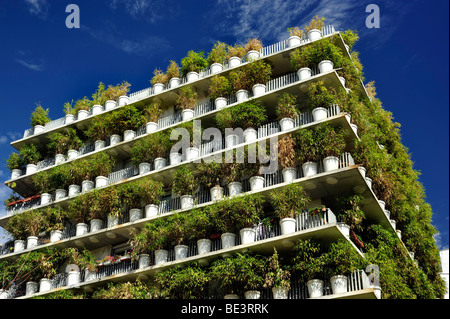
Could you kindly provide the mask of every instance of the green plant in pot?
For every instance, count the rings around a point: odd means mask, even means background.
[[[148,212],[150,206],[155,206],[159,205],[160,199],[165,194],[164,190],[164,186],[162,182],[156,181],[149,178],[138,180],[135,184],[136,186],[136,191],[141,199],[145,204],[146,213],[146,217],[150,217]]]
[[[125,95],[129,92],[129,87],[132,85],[126,81],[124,81],[120,84],[118,84],[114,86],[112,85],[108,85],[107,89],[102,92],[102,102],[105,102],[109,100],[116,101],[120,96],[124,96]]]
[[[248,85],[250,90],[251,88],[253,92],[253,96],[257,96],[263,94],[265,91],[265,87],[266,83],[270,80],[272,72],[272,66],[267,62],[263,60],[257,60],[242,67],[242,71],[244,72],[244,76],[248,79]]]
[[[219,75],[214,75],[216,76],[211,77],[211,81],[208,89],[209,93],[210,100],[215,102],[216,109],[220,109],[224,107],[227,103],[226,98],[230,96],[232,92],[231,85],[227,77]]]
[[[240,59],[245,56],[246,52],[244,47],[243,46],[239,44],[236,44],[232,46],[228,44],[227,51],[228,52],[226,57],[228,60],[233,57],[236,57]]]
[[[318,82],[311,83],[308,89],[308,108],[312,111],[314,120],[315,121],[324,120],[327,116],[327,108],[331,106],[336,101],[336,97],[331,90],[326,87],[322,81],[316,81]]]
[[[83,143],[81,139],[78,135],[76,130],[72,128],[68,128],[65,132],[57,132],[53,133],[48,137],[50,141],[47,145],[48,150],[54,154],[66,154],[69,150],[73,149],[75,150],[81,147]],[[91,127],[96,125],[96,121]]]
[[[166,74],[168,78],[168,80],[175,78],[180,78],[181,76],[181,69],[177,63],[175,61],[171,60],[168,67],[167,66]]]
[[[240,196],[235,197],[231,200],[235,200],[239,203],[236,206],[235,216],[237,228],[240,230],[241,242],[242,244],[249,243],[255,241],[255,237],[256,233],[254,227],[254,226],[258,224],[264,212],[263,208],[264,202],[263,197],[259,194],[250,194],[252,195]]]
[[[264,288],[271,288],[273,293],[274,299],[287,299],[290,286],[290,279],[291,275],[290,271],[286,269],[287,267],[282,265],[278,252],[274,246],[274,254],[268,259],[268,263],[265,275],[265,279]]]
[[[110,114],[111,117],[109,119],[112,131],[111,133],[120,134],[130,130],[134,131],[141,126],[144,122],[141,111],[131,104],[129,104],[124,106],[119,110]]]
[[[314,129],[301,129],[292,134],[296,140],[296,144],[300,146],[297,150],[298,161],[302,164],[303,176],[308,177],[317,174],[317,162],[319,158],[318,137],[317,131]]]
[[[26,223],[27,223],[26,216],[23,214],[17,214],[10,218],[5,227],[5,229],[8,233],[12,235],[15,240],[24,240],[27,238],[27,234]]]
[[[194,170],[187,166],[183,166],[175,171],[174,175],[174,179],[172,185],[172,189],[174,193],[180,196],[181,208],[189,208],[193,206],[194,200],[194,196],[193,198],[194,193],[197,189],[198,185],[198,181],[195,174]]]
[[[76,101],[74,107],[77,112],[78,114],[79,112],[80,111],[89,111],[90,107],[93,105],[91,101],[86,96]],[[87,112],[86,115],[87,117]]]
[[[66,222],[68,218],[68,214],[67,211],[58,206],[54,207],[47,207],[42,210],[41,211],[44,217],[44,221],[43,223],[46,231],[52,233],[53,231],[57,231],[61,232],[64,228]]]
[[[345,139],[349,132],[340,126],[333,127],[327,124],[322,126],[317,129],[320,137],[319,140],[319,157],[323,158],[324,170],[329,171],[335,170],[339,168],[339,156],[344,152],[346,145],[346,141]]]
[[[194,209],[187,214],[186,222],[187,222],[186,228],[189,229],[190,236],[190,240],[209,239],[211,235],[217,232],[217,228],[214,222],[213,215],[210,209],[206,208],[198,208]]]
[[[164,84],[168,82],[168,77],[163,71],[159,69],[155,69],[153,72],[153,76],[151,80],[150,81],[154,88],[155,90],[155,86],[159,85],[163,85],[161,86],[164,87]]]
[[[188,240],[190,235],[190,231],[189,227],[186,227],[187,219],[187,214],[176,213],[171,215],[166,218],[167,228],[167,232],[166,234],[170,242],[174,245],[176,249],[175,253],[176,259],[185,258],[187,257],[188,247],[186,244]]]
[[[107,117],[101,117],[97,120],[92,123],[88,128],[85,133],[92,141],[96,142],[96,146],[98,147],[97,145],[98,141],[105,141],[103,142],[104,144],[107,138],[110,133],[110,129],[109,116],[105,116]]]
[[[146,254],[150,252],[155,252],[155,263],[156,265],[167,261],[168,252],[167,249],[170,243],[170,239],[168,235],[169,230],[168,229],[169,226],[166,220],[162,218],[159,218],[149,223],[145,224],[143,229],[138,235],[134,236],[130,243],[133,250],[133,255]]]
[[[350,230],[359,233],[363,231],[362,224],[365,218],[365,214],[361,207],[364,197],[361,195],[341,195],[336,198],[337,206],[337,212],[336,216],[340,222],[347,224],[350,228]]]
[[[196,165],[196,169],[195,174],[200,183],[205,185],[211,189],[211,199],[216,200],[222,198],[223,194],[222,182],[224,175],[224,170],[225,168],[222,162],[209,161],[207,162],[203,161],[203,162]]]
[[[285,92],[279,97],[276,108],[276,114],[281,126],[281,130],[284,131],[294,128],[294,119],[298,116],[297,101],[295,96],[289,93]]]
[[[52,182],[51,178],[52,178],[50,169],[45,171],[41,171],[32,176],[32,180],[34,185],[38,191],[41,195],[47,193],[45,194],[51,193],[54,189],[54,185]]]
[[[19,154],[22,159],[23,164],[31,165],[29,164],[35,165],[41,160],[42,156],[40,152],[35,144],[28,144],[24,146],[19,150]]]
[[[278,161],[282,169],[282,173],[284,182],[291,182],[297,178],[297,171],[298,159],[296,155],[297,149],[296,139],[292,137],[292,134],[289,134],[279,140],[277,145],[278,147]]]
[[[257,38],[250,38],[245,45],[244,48],[247,55],[247,61],[253,61],[259,58],[260,56],[260,51],[262,50],[263,46],[262,41]]]
[[[266,109],[262,104],[255,101],[248,101],[250,102],[241,103],[236,105],[231,108],[232,115],[235,119],[235,123],[236,127],[241,127],[244,131],[250,128],[259,128],[262,124],[266,122],[268,118]]]
[[[9,171],[13,172],[13,170],[20,170],[21,168],[24,164],[22,157],[19,153],[15,152],[12,152],[6,161],[7,163],[7,167],[11,170]],[[17,177],[20,176],[19,174]]]
[[[237,97],[239,102],[243,101],[244,99],[248,98],[248,92],[251,91],[252,90],[252,86],[251,81],[248,77],[244,69],[242,68],[237,68],[239,69],[232,70],[228,75],[233,91],[236,92]],[[247,91],[247,94],[241,98],[239,94],[237,94],[239,91],[243,91],[241,90]]]
[[[49,109],[45,109],[39,104],[38,103],[35,109],[32,113],[31,115],[30,124],[32,127],[39,126],[45,126],[45,124],[50,122],[51,121],[48,115],[49,111]],[[38,132],[39,132],[43,131],[42,130],[41,128]],[[36,128],[35,129],[35,133],[37,133]]]
[[[166,131],[159,131],[151,134],[142,139],[138,140],[133,146],[130,151],[133,163],[137,166],[143,163],[150,163],[155,162],[155,169],[159,169],[165,166],[167,154],[171,146],[171,142],[168,135]]]
[[[225,61],[227,57],[227,49],[228,45],[223,42],[218,41],[217,44],[216,42],[208,55],[207,60],[208,63],[210,67],[214,64],[223,64]],[[220,68],[217,70],[219,71],[222,69]]]
[[[181,68],[183,76],[187,76],[188,78],[188,82],[190,81],[190,77],[187,75],[192,72],[193,72],[197,73],[197,77],[195,78],[198,78],[198,73],[202,70],[207,67],[208,67],[208,63],[206,59],[204,57],[204,52],[202,51],[196,52],[192,50],[190,50],[187,55],[186,57],[182,58],[181,62],[182,68]]]
[[[144,107],[143,112],[142,119],[143,117],[143,122],[146,123],[146,133],[150,133],[156,131],[158,125],[158,121],[161,114],[162,114],[162,110],[161,103],[156,101],[154,101]]]
[[[193,87],[189,86],[183,86],[179,91],[176,102],[176,108],[182,110],[182,119],[183,121],[188,120],[194,117],[194,109],[197,104],[197,93],[195,89]]]
[[[77,111],[75,107],[74,106],[74,102],[72,99],[71,102],[68,102],[64,103],[63,108],[63,110],[66,116],[69,115],[73,115],[74,117],[77,113]]]

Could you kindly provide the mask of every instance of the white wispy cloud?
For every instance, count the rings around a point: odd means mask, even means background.
[[[43,71],[44,69],[44,60],[39,60],[39,62],[33,61],[26,61],[23,59],[16,59],[15,61],[25,67],[31,70],[36,71]]]
[[[49,3],[45,0],[25,0],[29,13],[43,20],[46,20],[48,16],[49,12]]]
[[[174,11],[175,6],[173,1],[164,0],[109,0],[109,7],[114,10],[123,8],[123,11],[128,14],[134,19],[148,22],[152,24],[165,19],[173,15],[176,10]]]

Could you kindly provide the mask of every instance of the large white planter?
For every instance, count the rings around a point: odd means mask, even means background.
[[[260,176],[252,176],[249,181],[250,183],[250,185],[251,191],[258,190],[264,188],[264,177]]]
[[[76,236],[84,235],[84,234],[88,233],[88,225],[84,223],[80,223],[76,224]]]
[[[43,132],[45,131],[45,127],[41,125],[35,125],[34,128],[33,132],[35,133],[33,134],[38,134]]]
[[[358,168],[363,178],[367,177],[366,176],[366,168],[362,166],[358,166]]]
[[[256,230],[252,228],[244,228],[240,230],[240,232],[241,244],[245,244],[254,242],[256,239]]]
[[[222,71],[223,69],[223,65],[220,63],[214,63],[210,65],[210,68],[211,74],[217,73]]]
[[[174,165],[180,163],[181,163],[182,159],[182,155],[180,153],[176,152],[172,153],[170,153],[170,165]]]
[[[63,189],[57,189],[55,192],[55,201],[61,200],[67,197],[67,190]]]
[[[93,183],[95,182],[88,180],[86,180],[82,182],[81,188],[81,192],[86,192],[91,190],[94,189],[95,184]]]
[[[215,186],[210,189],[211,200],[213,201],[218,200],[223,198],[224,191],[223,187],[217,186]]]
[[[348,278],[345,276],[341,275],[337,275],[330,278],[330,282],[333,294],[342,293],[346,293],[348,290]]]
[[[190,147],[186,149],[186,161],[190,161],[191,160],[199,157],[200,153],[199,149],[194,147]]]
[[[307,282],[307,286],[309,297],[310,298],[320,297],[323,296],[324,283],[322,280],[318,279],[312,279]]]
[[[153,94],[157,94],[163,91],[165,87],[164,84],[160,83],[155,83],[153,86]]]
[[[163,249],[160,249],[155,251],[155,265],[159,265],[164,263],[167,262],[168,258],[168,251]]]
[[[175,260],[179,260],[182,259],[187,258],[188,252],[188,246],[186,245],[176,245],[174,248],[175,256]]]
[[[219,110],[225,107],[226,107],[227,103],[227,99],[223,97],[219,97],[215,99],[215,102],[214,100],[216,110]]]
[[[100,105],[93,105],[91,109],[91,113],[92,115],[96,115],[102,112],[103,111],[103,107]]]
[[[280,224],[281,232],[282,235],[293,233],[296,231],[296,220],[293,218],[285,218],[280,220]]]
[[[37,246],[38,244],[38,237],[34,236],[29,236],[27,239],[27,246],[26,244],[27,249],[32,249],[32,248]]]
[[[165,167],[166,165],[166,159],[164,158],[157,158],[154,160],[154,164],[155,170],[159,170]]]
[[[258,136],[257,132],[258,131],[253,128],[247,128],[247,129],[243,131],[244,141],[245,143],[249,143],[254,142],[256,141]]]
[[[84,283],[85,282],[86,282],[97,279],[97,272],[95,271],[90,271],[90,270],[86,268],[84,271],[85,271]]]
[[[47,193],[43,193],[42,195],[41,193],[41,202],[40,200],[41,205],[43,205],[47,204],[51,202],[51,194]]]
[[[225,249],[230,248],[235,246],[236,234],[232,233],[223,233],[221,236],[222,249]]]
[[[312,74],[311,68],[305,67],[303,68],[302,68],[297,71],[297,76],[298,74],[299,81],[303,81],[310,78]]]
[[[254,290],[249,290],[251,291],[247,291],[244,293],[245,299],[260,299],[261,296],[260,291]]]
[[[226,147],[227,148],[231,148],[239,144],[239,136],[236,134],[230,134],[225,137]]]
[[[193,207],[194,199],[192,195],[184,195],[180,197],[181,210],[182,209],[189,209]]]
[[[77,150],[69,150],[68,153],[68,160],[71,160],[77,158],[79,153]]]
[[[65,156],[62,154],[56,154],[55,157],[55,165],[57,165],[61,164],[65,162]]]
[[[14,243],[14,252],[19,252],[25,250],[25,241],[23,240],[15,240]]]
[[[197,72],[192,71],[192,72],[187,73],[186,78],[187,78],[187,82],[191,82],[199,79],[199,73]]]
[[[89,114],[90,113],[86,110],[79,110],[77,114],[77,120],[81,120],[87,118]]]
[[[242,193],[242,183],[240,182],[232,182],[228,184],[229,192],[229,196],[234,196]]]
[[[390,222],[394,230],[396,230],[396,221],[392,219],[390,219]]]
[[[124,141],[128,141],[134,139],[135,135],[136,137],[136,132],[132,130],[126,130],[124,133]]]
[[[339,158],[335,156],[329,156],[323,159],[324,171],[327,172],[331,171],[336,170],[339,168]]]
[[[73,114],[66,114],[65,119],[65,124],[67,124],[71,123],[75,121],[75,115]]]
[[[289,167],[291,168],[286,168],[282,170],[283,181],[287,183],[291,182],[297,178],[297,169],[295,168]]]
[[[127,105],[129,102],[129,97],[125,95],[119,97],[117,103],[119,107]]]
[[[311,29],[307,34],[308,39],[311,41],[315,41],[321,38],[322,36],[321,31],[317,29]]]
[[[138,260],[138,265],[139,269],[145,268],[149,266],[150,264],[150,258],[149,254],[140,254]]]
[[[357,132],[358,130],[358,128],[356,124],[350,124],[351,127],[355,134],[356,135],[358,136]]]
[[[279,121],[281,129],[281,131],[286,131],[294,128],[295,124],[295,123],[294,119],[290,118],[284,118]]]
[[[288,47],[293,47],[297,46],[301,44],[301,40],[300,37],[296,36],[290,36],[288,39],[287,44],[288,42]]]
[[[106,141],[102,140],[96,140],[94,143],[94,150],[97,151],[106,147]]]
[[[334,68],[334,63],[332,61],[328,60],[322,60],[318,65],[318,66],[320,73],[325,73],[333,70]]]
[[[88,231],[93,232],[98,231],[102,229],[103,225],[103,221],[99,219],[92,219],[90,222],[90,230]]]
[[[312,113],[314,121],[318,121],[323,120],[327,118],[327,109],[322,107],[317,107],[312,110]]]
[[[28,164],[26,167],[26,175],[35,173],[37,170],[37,165],[33,164]]]
[[[134,208],[132,209],[130,209],[129,214],[130,218],[130,222],[134,222],[143,218],[143,214],[142,209]]]
[[[312,176],[317,174],[317,163],[313,162],[307,162],[302,165],[303,175],[305,177],[307,177]]]
[[[385,210],[385,201],[381,200],[378,200],[378,202],[380,205],[383,211]]]
[[[147,163],[143,162],[145,163],[140,163],[138,167],[139,173],[141,175],[147,173],[151,171],[151,164],[149,163]]]
[[[78,271],[69,271],[67,275],[67,286],[69,286],[78,285],[80,282],[80,272]]]
[[[254,50],[251,50],[247,52],[246,57],[247,61],[253,61],[259,58],[260,57],[260,53],[258,51]]]
[[[157,130],[157,123],[155,122],[149,122],[147,123],[146,124],[146,133],[151,133]]]
[[[104,187],[108,185],[108,178],[104,176],[97,176],[95,180],[95,188],[99,188]]]
[[[288,299],[288,290],[280,287],[273,287],[272,289],[273,299]]]
[[[236,93],[237,102],[239,103],[248,100],[248,91],[246,90],[238,90]]]
[[[237,57],[230,57],[228,61],[228,64],[229,68],[232,68],[240,65],[242,62],[241,58]]]
[[[342,222],[338,222],[337,225],[343,234],[348,238],[350,238],[350,226]]]
[[[176,77],[169,79],[169,87],[172,88],[178,87],[181,83],[181,79],[177,77]]]
[[[113,109],[117,106],[116,101],[112,100],[107,100],[105,103],[105,110],[107,111]]]
[[[225,296],[224,294],[224,299],[240,299],[238,295],[236,294],[226,294]]]
[[[60,230],[52,230],[50,233],[50,242],[56,242],[60,240],[61,240],[62,236],[62,231]]]
[[[26,283],[26,291],[25,295],[30,295],[38,292],[39,290],[39,283],[30,281]]]
[[[266,92],[266,85],[262,84],[255,84],[252,88],[252,92],[254,97],[262,95]]]
[[[153,204],[149,204],[145,206],[145,216],[146,218],[153,217],[157,216],[158,214],[159,209],[158,205]]]
[[[119,225],[119,217],[117,216],[112,215],[108,215],[107,218],[107,228],[115,227],[115,226]]]
[[[68,196],[71,197],[76,195],[80,193],[81,190],[81,186],[79,185],[69,185],[69,191]]]
[[[22,171],[19,169],[13,169],[11,173],[11,179],[15,179],[21,176],[22,175]]]
[[[52,289],[52,282],[51,280],[46,278],[42,278],[39,283],[39,292],[44,292],[48,291]]]
[[[390,219],[390,216],[391,212],[390,211],[385,209],[384,212],[387,218]]]
[[[208,253],[211,251],[211,247],[212,243],[210,239],[201,239],[197,240],[197,251],[198,255],[200,255]]]
[[[372,188],[372,179],[368,177],[365,177],[365,180],[367,184],[369,187],[370,188]]]
[[[193,118],[194,116],[194,110],[190,109],[187,109],[183,110],[181,114],[182,114],[182,121],[187,121]]]

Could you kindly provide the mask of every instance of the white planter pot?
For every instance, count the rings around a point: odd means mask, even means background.
[[[90,113],[86,110],[79,110],[77,114],[77,120],[81,120],[87,118],[89,114]]]
[[[385,202],[381,200],[378,200],[378,202],[380,205],[383,211],[385,210]]]
[[[174,88],[180,85],[181,83],[181,82],[180,78],[176,77],[169,79],[169,86],[170,88]]]
[[[228,295],[224,295],[224,299],[240,299],[238,295],[234,294],[226,294]]]
[[[248,100],[248,91],[246,90],[238,90],[236,93],[237,102],[239,103]]]
[[[80,193],[81,189],[81,186],[77,185],[70,185],[68,188],[68,196],[71,197],[76,195]]]
[[[71,114],[66,114],[65,119],[65,124],[67,124],[71,123],[75,121],[75,115]]]
[[[273,287],[272,289],[273,299],[288,299],[288,290],[280,287]]]
[[[107,100],[105,103],[105,108],[106,112],[108,110],[114,109],[117,105],[115,101],[113,100]]]
[[[294,119],[288,118],[284,118],[279,121],[281,129],[281,131],[286,131],[294,128],[295,124],[295,123]]]
[[[109,228],[114,227],[118,225],[119,225],[119,217],[117,216],[112,215],[108,215],[107,218],[107,227]]]
[[[304,68],[302,68],[297,71],[298,76],[299,80],[299,81],[303,81],[310,78],[312,76],[312,72],[310,68],[306,67]]]
[[[155,170],[159,170],[165,167],[166,165],[166,159],[164,158],[157,158],[154,160],[154,164]]]
[[[324,283],[322,280],[316,279],[312,279],[307,282],[307,286],[309,298],[312,298],[319,297],[323,296]]]
[[[136,137],[136,132],[132,130],[126,130],[124,133],[124,141],[128,141],[134,139],[135,135]]]
[[[366,168],[361,166],[358,167],[358,168],[363,178],[367,177],[366,176]]]
[[[50,203],[52,198],[51,196],[52,195],[48,193],[44,193],[42,194],[41,195],[41,202],[40,200],[41,205],[44,205]]]
[[[282,170],[283,181],[287,183],[289,183],[296,179],[297,177],[297,170],[298,169],[290,167],[292,168],[286,168]]]
[[[182,155],[176,152],[172,153],[170,153],[170,165],[174,165],[180,163],[181,163],[182,159]]]
[[[232,68],[240,65],[242,62],[241,58],[237,57],[230,57],[228,61],[228,64],[229,68]]]
[[[387,218],[390,219],[390,216],[391,212],[390,211],[385,209],[384,212]]]
[[[103,221],[99,219],[92,219],[90,222],[90,232],[93,232],[101,230],[103,226]]]
[[[110,146],[117,144],[121,142],[121,136],[117,134],[114,134],[110,136]]]
[[[78,271],[69,271],[67,275],[67,286],[69,286],[78,285],[80,282],[80,272]]]
[[[365,180],[367,184],[369,187],[370,188],[372,188],[372,179],[368,177],[365,177]]]
[[[186,149],[186,161],[189,161],[193,159],[198,158],[200,153],[198,148],[192,147],[190,147]]]
[[[188,252],[188,246],[186,245],[176,245],[174,248],[175,256],[175,260],[179,260],[182,259],[187,258]]]
[[[264,177],[260,176],[252,176],[249,181],[250,183],[250,185],[251,191],[258,190],[264,188]]]
[[[125,95],[119,97],[117,103],[119,107],[127,105],[129,102],[129,97]]]
[[[401,240],[402,236],[401,238],[401,230],[396,230],[397,235],[400,240]]]
[[[303,175],[305,177],[307,177],[312,176],[317,174],[317,163],[313,162],[307,162],[302,165]]]
[[[103,107],[100,105],[93,105],[91,109],[91,113],[92,115],[96,115],[102,112],[103,111]]]
[[[35,125],[34,128],[33,133],[36,134],[43,133],[41,132],[45,131],[45,127],[41,125]]]
[[[249,290],[251,291],[247,291],[244,293],[245,299],[260,299],[261,296],[260,291],[254,290]]]
[[[344,87],[345,87],[345,85],[346,81],[344,77],[339,76],[339,79]]]
[[[138,167],[139,173],[141,175],[147,173],[151,171],[151,164],[149,163],[140,163]]]
[[[151,133],[157,130],[157,123],[155,122],[149,122],[147,123],[146,124],[146,133]]]
[[[356,124],[355,124],[350,124],[351,127],[355,134],[355,135],[359,135],[357,134],[358,128]]]
[[[318,121],[323,120],[327,118],[327,109],[322,107],[318,107],[314,109],[313,108],[312,113],[314,121]]]
[[[63,189],[57,189],[55,192],[55,201],[57,201],[63,199],[67,197],[67,190]]]
[[[158,214],[159,209],[158,205],[153,204],[149,204],[145,206],[145,216],[146,218],[153,217],[157,216]]]
[[[394,230],[396,230],[396,221],[392,219],[390,219],[390,222]]]
[[[160,249],[155,251],[155,265],[163,264],[163,263],[167,262],[168,258],[168,251],[163,249]]]
[[[85,275],[84,282],[86,282],[97,279],[97,272],[95,271],[91,271],[88,269],[83,270],[85,271]]]
[[[331,171],[336,170],[339,168],[339,158],[335,156],[329,156],[323,159],[324,171],[327,172]]]
[[[342,222],[338,222],[337,224],[342,233],[348,238],[350,237],[350,226]]]
[[[210,65],[210,68],[211,74],[217,73],[222,71],[223,69],[223,65],[220,63],[214,63]]]
[[[243,131],[244,141],[245,143],[249,143],[254,142],[257,140],[258,135],[256,130],[252,128],[247,128],[247,129]]]
[[[199,73],[197,72],[192,71],[192,72],[187,73],[186,78],[187,78],[187,82],[191,82],[199,79]]]
[[[239,140],[239,136],[236,134],[230,134],[225,137],[226,144],[226,148],[232,148],[234,146],[238,145],[240,141]]]
[[[28,164],[26,167],[26,175],[35,173],[37,170],[37,165],[33,164]]]
[[[52,230],[50,233],[50,242],[56,242],[60,240],[61,240],[62,236],[62,231],[60,230]]]
[[[223,198],[224,191],[223,187],[217,186],[210,188],[210,190],[211,200],[213,201],[218,200]]]
[[[46,278],[42,278],[39,283],[39,292],[44,292],[48,291],[52,289],[52,282],[51,280]]]
[[[260,53],[258,51],[254,50],[251,50],[247,52],[246,56],[246,60],[249,61],[253,61],[259,58],[260,57]]]
[[[296,36],[290,36],[288,39],[288,47],[293,47],[297,46],[301,44],[301,40],[300,37]]]
[[[94,144],[94,150],[97,151],[106,147],[106,141],[102,140],[96,140]]]
[[[240,232],[241,244],[245,244],[254,242],[256,238],[256,233],[255,229],[251,228],[244,228],[240,230]]]
[[[138,260],[138,265],[139,269],[145,268],[149,266],[150,264],[150,258],[149,254],[140,254]]]
[[[325,73],[333,70],[334,69],[334,65],[332,61],[328,60],[322,60],[318,65],[318,66],[320,73]]]
[[[190,109],[187,109],[183,110],[181,114],[182,114],[182,121],[187,121],[193,118],[194,116],[194,110]]]
[[[194,199],[192,195],[184,195],[180,197],[181,209],[189,209],[193,207]]]
[[[222,249],[225,249],[230,248],[235,246],[236,234],[232,233],[224,233],[221,235],[221,239]]]
[[[252,88],[252,92],[254,97],[262,95],[266,92],[266,85],[262,84],[255,84]]]
[[[55,157],[55,165],[57,165],[61,164],[65,162],[65,156],[62,154],[56,154]]]
[[[321,31],[317,29],[311,29],[307,34],[308,40],[311,41],[315,41],[321,38],[322,36]]]
[[[15,179],[21,176],[22,175],[22,171],[19,169],[13,169],[11,173],[11,179]]]
[[[164,84],[160,83],[157,83],[153,85],[153,94],[157,94],[162,92],[163,91],[165,87]]]
[[[19,252],[25,250],[25,241],[23,240],[15,240],[14,243],[14,252]]]
[[[26,295],[30,295],[38,292],[39,290],[39,284],[36,282],[32,282],[30,281],[26,283]]]
[[[95,188],[99,188],[104,187],[108,185],[108,178],[104,176],[97,176],[95,180]]]
[[[281,232],[282,235],[293,233],[296,231],[296,220],[293,218],[285,218],[280,220],[280,224]]]
[[[143,218],[143,214],[142,209],[132,208],[134,209],[130,209],[129,214],[130,218],[130,222],[134,222]]]
[[[77,158],[79,153],[78,152],[77,150],[69,150],[68,153],[68,160],[71,160]]]
[[[234,196],[242,193],[242,183],[240,182],[232,182],[228,184],[229,192],[229,196]]]
[[[337,275],[330,278],[330,282],[333,294],[342,293],[346,293],[348,290],[348,279],[346,276],[338,275]]]
[[[197,251],[198,255],[200,255],[208,253],[211,251],[211,240],[209,239],[200,239],[198,240],[197,241]]]
[[[29,236],[27,239],[27,246],[26,244],[27,249],[32,249],[32,248],[37,246],[38,244],[38,237],[34,236]]]
[[[223,97],[219,97],[215,99],[215,102],[214,100],[216,110],[219,110],[223,108],[224,107],[226,107],[227,103],[227,99]]]
[[[80,223],[76,224],[76,236],[84,235],[84,234],[88,233],[88,225],[84,223]]]

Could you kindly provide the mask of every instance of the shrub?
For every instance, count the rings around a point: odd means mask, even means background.
[[[287,28],[288,33],[289,31],[289,36],[297,36],[301,38],[304,34],[304,30],[302,29],[297,28],[299,27],[289,27],[291,28]]]
[[[194,109],[197,103],[197,93],[193,87],[189,86],[185,86],[180,88],[176,102],[177,108],[182,109],[180,110],[190,109]]]
[[[38,103],[34,111],[32,112],[31,117],[31,121],[30,123],[32,127],[39,125],[43,126],[47,123],[51,121],[49,117],[48,118],[49,109],[44,110],[44,108],[39,104]]]
[[[269,195],[270,201],[274,209],[275,214],[281,219],[288,218],[293,218],[304,210],[311,200],[308,194],[304,191],[303,187],[297,184],[290,184],[282,188],[272,191]]]
[[[175,61],[171,60],[169,66],[167,67],[166,74],[169,81],[172,78],[180,78],[181,76],[181,69]]]
[[[333,104],[336,100],[336,97],[331,90],[326,87],[322,81],[318,81],[311,84],[308,90],[308,105],[311,110],[318,107],[322,107],[327,108]]]
[[[263,47],[261,40],[260,40],[257,38],[251,38],[250,40],[249,38],[244,48],[246,52],[253,51],[251,50],[257,51],[259,52]]]
[[[218,63],[223,64],[226,59],[227,55],[227,44],[226,44],[222,42],[218,41],[214,46],[207,58],[207,61],[209,65],[213,64],[214,63]]]
[[[158,83],[164,84],[168,82],[168,76],[163,72],[159,69],[155,69],[153,73],[154,75],[152,79],[150,81],[153,86]]]
[[[218,75],[214,75],[211,79],[210,85],[208,91],[209,89],[210,100],[214,101],[216,98],[221,97],[227,97],[232,94],[231,93],[231,85],[228,79],[224,76]]]
[[[286,168],[295,168],[298,163],[298,159],[296,155],[296,142],[291,133],[278,141],[278,160],[280,164],[281,168],[285,169]]]
[[[305,30],[307,34],[310,30],[316,29],[321,30],[324,26],[324,22],[325,18],[324,17],[320,17],[317,15],[313,17],[310,22],[309,25],[305,25]]]
[[[143,113],[144,124],[145,123],[152,122],[157,123],[160,115],[162,114],[162,110],[161,105],[159,102],[152,102],[144,108]]]
[[[167,133],[164,131],[162,132],[156,132],[145,137],[137,141],[133,146],[130,151],[132,160],[135,165],[139,165],[141,163],[151,163],[155,158],[166,157],[167,153],[171,146],[171,142]]]
[[[186,166],[182,166],[182,167],[176,170],[174,174],[174,180],[172,186],[174,192],[180,196],[183,195],[193,195],[198,185],[198,182],[194,173],[193,170]]]
[[[19,169],[24,165],[23,160],[19,153],[14,152],[10,154],[10,155],[6,161],[7,161],[7,167],[10,169],[11,173],[13,169]]]
[[[36,145],[34,144],[28,144],[24,146],[19,150],[19,154],[22,159],[23,164],[32,164],[36,165],[40,160],[41,159],[41,155]]]
[[[295,119],[298,115],[297,104],[296,97],[290,93],[284,92],[278,100],[276,108],[276,114],[279,120],[283,119],[284,118],[288,118]]]
[[[200,71],[208,66],[208,63],[204,57],[204,52],[202,51],[196,52],[192,50],[188,52],[187,56],[182,59],[181,62],[182,66],[181,71],[182,69],[183,76],[185,76],[190,72],[200,72]]]
[[[242,45],[238,44],[236,44],[233,46],[228,45],[228,53],[226,57],[228,59],[230,59],[232,57],[237,57],[241,58],[246,54],[246,50],[245,49]]]

